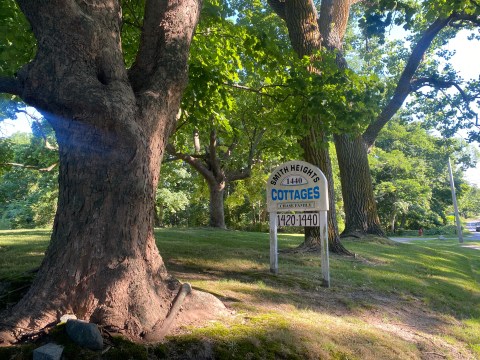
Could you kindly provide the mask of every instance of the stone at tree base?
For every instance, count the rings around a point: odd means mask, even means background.
[[[53,343],[49,343],[34,350],[33,353],[33,360],[60,360],[62,356],[63,350],[63,346],[58,345]]]
[[[99,350],[103,349],[103,339],[97,325],[95,324],[79,320],[75,320],[69,319],[66,324],[66,331],[71,340],[83,347],[93,350]]]
[[[67,321],[71,319],[71,320],[75,320],[78,318],[75,315],[71,314],[65,314],[61,316],[60,320],[60,324],[66,323]]]

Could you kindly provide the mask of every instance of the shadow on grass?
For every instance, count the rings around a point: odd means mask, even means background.
[[[177,233],[174,240],[169,239],[169,234],[160,233],[157,242],[167,264],[167,268],[184,281],[234,281],[244,284],[262,283],[253,288],[239,286],[238,292],[242,292],[259,303],[289,304],[299,308],[312,308],[322,312],[327,308],[337,311],[358,311],[399,306],[426,307],[440,315],[450,315],[460,320],[471,318],[480,319],[480,288],[474,279],[479,277],[480,254],[469,254],[470,249],[465,249],[446,244],[439,246],[438,242],[417,244],[400,244],[393,246],[388,244],[345,241],[345,245],[351,250],[360,254],[362,258],[357,260],[335,256],[331,257],[331,289],[321,288],[320,260],[316,254],[279,254],[279,276],[269,274],[268,238],[266,234],[244,234],[251,237],[248,241],[238,241],[230,235],[224,235],[223,239],[210,236],[196,238],[187,250],[189,255],[178,252],[182,234]],[[405,310],[399,315],[408,325],[419,323],[415,313]],[[289,239],[285,236],[281,246],[291,246],[298,238]]]
[[[50,238],[50,230],[9,230],[5,231],[0,231],[0,312],[14,304],[26,293],[35,275],[35,271],[41,263]]]
[[[390,293],[402,295],[411,295],[418,298],[433,310],[456,317],[457,319],[472,318],[480,319],[480,289],[479,285],[480,273],[480,253],[461,248],[458,244],[439,241],[435,241],[427,243],[400,244],[394,249],[387,247],[380,248],[363,245],[361,251],[365,257],[385,260],[385,264],[373,267],[362,265],[357,266],[357,270],[364,274],[363,280],[373,284],[378,292]]]
[[[45,229],[19,229],[17,230],[0,230],[0,237],[19,236],[26,236],[31,237],[36,236],[41,237],[45,237],[49,239],[51,232],[51,230]]]
[[[231,323],[227,325],[217,322],[201,329],[194,329],[188,334],[168,337],[161,344],[136,344],[117,337],[104,336],[104,351],[91,351],[80,347],[71,342],[66,334],[63,326],[58,326],[47,335],[33,343],[18,347],[0,348],[0,359],[30,360],[34,349],[48,342],[53,342],[64,346],[64,358],[69,360],[102,359],[110,360],[125,359],[145,360],[168,359],[200,360],[213,359],[223,360],[236,359],[324,359],[355,359],[366,358],[389,359],[399,358],[400,353],[406,358],[417,358],[418,350],[392,336],[383,334],[372,334],[367,328],[360,332],[353,327],[346,328],[332,322],[320,327],[306,319],[300,319],[293,328],[290,320],[278,313],[269,313],[243,318],[235,323]],[[342,330],[342,337],[337,336]]]
[[[280,254],[279,263],[280,274],[276,276],[269,273],[269,247],[268,234],[230,231],[194,230],[189,229],[175,230],[165,229],[156,232],[158,246],[169,271],[183,281],[191,281],[195,287],[214,294],[227,303],[240,305],[247,301],[255,306],[273,305],[275,309],[285,305],[300,310],[310,310],[323,314],[356,315],[366,312],[380,312],[395,318],[414,328],[421,324],[429,333],[433,333],[442,325],[440,316],[424,314],[421,322],[417,316],[425,306],[439,315],[451,315],[459,319],[480,319],[480,301],[478,280],[480,276],[480,252],[461,248],[453,244],[433,242],[392,246],[386,244],[344,241],[348,249],[360,255],[360,260],[335,256],[330,257],[332,288],[321,288],[320,258],[315,254]],[[0,263],[11,261],[9,273],[20,275],[24,273],[18,263],[31,259],[30,270],[39,264],[43,256],[38,254],[41,249],[45,250],[48,243],[48,231],[2,231],[0,235]],[[282,235],[279,239],[281,248],[296,246],[302,239],[298,236]],[[34,236],[33,241],[10,241],[14,237]],[[2,245],[2,239],[10,238],[8,245]],[[254,342],[258,340],[245,338]],[[168,345],[164,350],[169,352]]]

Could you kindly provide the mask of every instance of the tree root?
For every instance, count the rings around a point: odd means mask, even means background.
[[[166,317],[163,321],[159,321],[152,327],[151,331],[145,333],[144,338],[146,341],[150,341],[158,339],[164,337],[170,328],[185,299],[187,295],[191,294],[192,290],[190,283],[184,283],[181,287],[174,300],[173,300],[171,308]]]

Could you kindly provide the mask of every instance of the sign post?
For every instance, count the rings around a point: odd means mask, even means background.
[[[277,230],[277,212],[270,212],[269,217],[270,215],[270,271],[275,274],[278,274],[278,253]]]
[[[311,227],[318,226],[320,230],[321,250],[322,286],[330,287],[328,247],[328,224],[327,220],[328,202],[328,188],[326,178],[318,167],[303,161],[289,161],[277,167],[269,177],[267,185],[267,209],[270,214],[270,271],[278,275],[278,253],[277,226],[307,226]]]

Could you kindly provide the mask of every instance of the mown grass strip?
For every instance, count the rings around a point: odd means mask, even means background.
[[[188,281],[197,289],[212,293],[221,299],[236,314],[223,322],[215,322],[206,327],[186,329],[183,335],[169,338],[167,342],[155,346],[145,347],[118,340],[111,352],[105,354],[104,359],[114,355],[138,353],[140,358],[174,358],[182,355],[199,353],[219,359],[270,358],[306,359],[311,358],[352,359],[410,359],[420,358],[429,352],[466,358],[480,357],[480,251],[461,247],[455,240],[427,240],[406,244],[393,244],[383,241],[343,241],[347,248],[359,255],[356,259],[332,255],[331,262],[332,288],[321,288],[320,260],[318,254],[279,254],[279,276],[269,274],[268,234],[200,229],[161,229],[156,232],[158,246],[170,272],[182,281]],[[0,283],[3,294],[12,290],[15,279],[22,279],[23,285],[32,280],[31,270],[39,266],[49,240],[49,231],[35,230],[31,231],[0,231]],[[292,248],[301,243],[302,236],[281,234],[279,238],[280,249]],[[401,331],[406,331],[408,336],[402,336]]]

